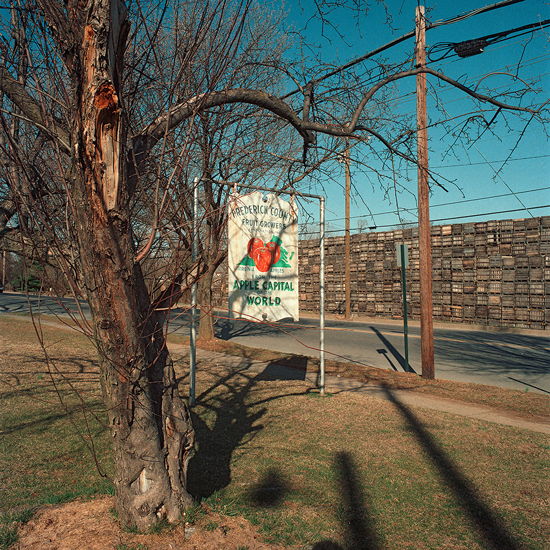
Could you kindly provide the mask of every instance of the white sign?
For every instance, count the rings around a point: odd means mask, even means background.
[[[277,196],[271,194],[264,198],[263,193],[257,191],[246,195],[232,194],[229,205],[228,238],[228,264],[229,308],[233,317],[250,317],[272,321],[290,317],[297,321],[299,317],[298,292],[298,211],[292,199],[290,203]]]
[[[404,262],[404,267],[408,267],[409,265],[408,254],[408,246],[405,244],[397,244],[396,247],[397,266],[402,268],[402,254],[403,252]]]

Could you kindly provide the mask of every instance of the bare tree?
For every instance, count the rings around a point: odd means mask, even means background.
[[[299,158],[287,159],[267,142],[258,157],[263,164],[270,155],[286,161],[286,183],[296,183],[340,149],[344,138],[390,162],[397,159],[416,164],[412,149],[415,134],[405,119],[386,120],[384,99],[394,83],[423,72],[464,92],[477,104],[517,114],[541,118],[540,106],[530,103],[529,91],[496,94],[469,88],[432,69],[409,69],[377,63],[375,73],[335,71],[328,80],[319,77],[327,67],[306,62],[284,65],[277,59],[267,63],[266,79],[272,71],[288,75],[298,86],[298,93],[283,98],[283,92],[266,89],[264,80],[248,81],[236,77],[247,65],[232,66],[241,50],[251,8],[250,1],[175,0],[164,4],[133,2],[128,8],[122,0],[61,1],[56,0],[14,1],[1,14],[7,38],[0,68],[0,90],[2,94],[2,196],[0,230],[4,249],[13,248],[62,269],[75,296],[84,296],[90,305],[92,336],[98,351],[102,389],[114,448],[116,505],[122,521],[144,528],[164,517],[175,521],[192,500],[186,489],[187,463],[195,438],[186,404],[181,399],[166,342],[164,307],[169,306],[175,293],[206,273],[202,264],[188,264],[188,233],[178,233],[178,227],[189,221],[188,200],[174,202],[177,194],[188,195],[193,176],[203,177],[204,218],[212,222],[204,253],[218,248],[222,225],[213,212],[224,203],[212,182],[238,180],[247,168],[204,142],[226,138],[229,144],[239,144],[239,132],[264,132],[274,128],[301,140]],[[158,259],[166,252],[165,292],[156,297],[146,283],[144,269],[154,249]],[[233,120],[236,106],[243,106],[239,119]],[[261,125],[247,123],[256,117],[264,118]],[[217,255],[204,262],[215,266]]]

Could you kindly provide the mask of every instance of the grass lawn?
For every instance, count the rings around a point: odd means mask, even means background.
[[[189,465],[189,489],[198,500],[223,514],[244,516],[258,526],[267,540],[298,548],[332,540],[334,548],[373,549],[545,549],[550,538],[550,438],[546,435],[434,411],[407,407],[395,400],[385,401],[349,393],[321,396],[302,381],[275,380],[266,374],[247,371],[245,357],[241,367],[230,369],[222,364],[198,364],[197,405],[191,410],[197,435],[196,451]],[[23,521],[27,510],[45,503],[53,503],[110,492],[111,456],[92,345],[80,334],[45,324],[42,328],[47,362],[30,321],[0,316],[0,348],[4,357],[0,390],[0,512],[4,513],[0,527],[0,548],[9,546],[13,521]],[[499,389],[500,397],[524,413],[536,406],[539,415],[550,405],[550,398]],[[183,394],[187,392],[187,361],[174,354]],[[486,390],[472,385],[467,393],[470,400],[479,391],[483,402]],[[430,392],[430,385],[417,382],[410,391]],[[405,382],[388,383],[388,392]],[[434,394],[443,392],[434,384]],[[330,546],[318,544],[316,550]]]

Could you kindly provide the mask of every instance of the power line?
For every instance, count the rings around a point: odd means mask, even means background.
[[[312,84],[315,85],[360,63],[367,60],[376,55],[404,41],[414,37],[416,31],[414,30],[388,43],[335,69],[318,78],[311,81]],[[442,26],[451,24],[462,21],[470,17],[496,9],[525,1],[523,0],[504,0],[491,5],[476,9],[456,17],[450,19],[437,21],[426,25],[426,31]],[[300,88],[287,93],[280,98],[285,99],[302,91]]]
[[[540,63],[548,62],[550,56],[548,53],[540,56],[529,59],[517,66],[518,69],[522,69]],[[404,103],[412,101],[415,96],[415,92],[412,91],[400,96],[396,97],[391,100],[392,104],[396,104],[400,101],[402,106]],[[456,88],[450,84],[443,84],[438,89],[438,94],[451,90],[455,90]],[[469,78],[464,83],[464,85],[468,86],[475,81],[486,74],[481,74]],[[457,98],[449,100],[442,105],[447,105],[454,102],[461,101],[468,98],[465,96],[461,96]],[[504,72],[506,68],[502,67],[491,72],[497,73]],[[539,73],[537,76],[542,77],[549,73]],[[501,88],[506,86],[502,85]]]
[[[438,170],[449,168],[453,168],[467,166],[471,166],[486,165],[489,163],[485,161],[484,162],[466,163],[457,164],[453,165],[447,165],[434,167],[431,169]],[[491,161],[492,163],[507,162],[506,163],[515,161],[530,160],[544,158],[549,158],[550,155],[539,155],[537,156],[525,157],[510,159]]]
[[[488,165],[489,162],[496,163],[502,162],[508,163],[517,161],[530,160],[545,158],[550,158],[550,155],[536,155],[538,156],[522,157],[518,158],[504,159],[491,161],[475,162],[463,163],[450,165],[432,166],[429,170],[440,170],[448,168],[458,168],[483,165]],[[393,171],[388,169],[386,170],[378,170],[378,172],[383,173],[387,172],[388,173]]]
[[[550,204],[546,204],[548,205],[543,205],[530,207],[507,210],[476,214],[452,217],[448,217],[439,219],[431,220],[431,222],[437,222],[453,220],[462,219],[485,216],[491,216],[499,214],[503,214],[516,212],[520,212],[544,208],[550,208]]]
[[[455,55],[461,57],[469,57],[483,52],[485,47],[492,44],[527,34],[533,33],[537,30],[541,30],[550,25],[550,20],[544,20],[505,31],[458,43],[447,42],[443,42],[436,44],[427,50],[427,54],[431,62],[436,62]],[[431,54],[440,52],[444,52],[438,59],[432,59]]]
[[[427,25],[427,28],[437,28],[435,27],[451,24],[462,21],[470,17],[484,13],[510,5],[512,5],[523,1],[525,0],[510,0],[506,1],[502,1],[491,5],[476,9],[471,11],[447,20],[439,20],[432,24]]]
[[[355,89],[376,83],[385,78],[389,72],[399,66],[399,64],[393,64],[379,68],[378,74],[372,74],[367,78],[355,83],[351,88],[344,90],[337,91],[333,94],[330,89],[328,92],[332,94],[331,97],[340,97]],[[544,54],[527,60],[517,65],[517,69],[522,69],[548,60],[548,54]],[[390,100],[395,103],[406,98],[408,102],[417,94],[413,91]],[[444,84],[440,86],[439,91],[443,92],[456,89],[450,84]],[[464,82],[465,86],[479,78],[487,75],[484,74],[471,77]],[[458,58],[449,61],[445,64],[450,64],[459,62],[463,59]],[[514,46],[522,41],[519,41],[514,43],[505,45],[500,47],[507,47]],[[497,69],[491,72],[502,72],[507,70],[506,67]],[[547,73],[540,73],[536,76],[543,76]],[[462,97],[457,100],[464,99]],[[431,65],[431,62],[426,65]],[[450,101],[457,101],[456,99]]]
[[[431,209],[440,207],[456,205],[495,199],[509,197],[521,194],[531,193],[545,191],[550,189],[550,187],[537,188],[539,189],[526,190],[518,192],[513,192],[485,197],[481,197],[450,202],[430,205]],[[364,215],[353,216],[349,219],[354,219],[386,215],[394,214],[395,215],[399,214],[400,210],[391,210],[393,211],[389,211]],[[346,219],[344,218],[333,218],[327,220],[327,223],[332,223]],[[410,209],[403,208],[401,211],[409,212]]]
[[[463,220],[471,218],[475,218],[484,217],[517,212],[522,212],[528,210],[532,210],[544,208],[550,208],[550,204],[542,205],[508,210],[497,211],[451,217],[446,217],[438,219],[434,219],[430,220],[430,223],[443,222],[448,222],[454,220]],[[403,224],[395,223],[390,224],[386,224],[368,227],[372,230],[376,230],[384,228],[395,227],[399,225],[410,226],[414,225],[407,223]],[[338,229],[330,230],[325,230],[325,233],[340,233],[344,231],[344,229]],[[318,232],[301,232],[301,235],[314,235]]]
[[[550,187],[545,187],[537,189],[530,190],[526,190],[518,192],[514,192],[510,190],[510,192],[505,194],[496,195],[488,197],[483,197],[450,202],[433,205],[431,205],[431,208],[435,208],[439,207],[455,205],[460,204],[464,204],[486,200],[492,200],[497,198],[501,198],[513,196],[520,194],[530,193],[544,191],[550,189]]]

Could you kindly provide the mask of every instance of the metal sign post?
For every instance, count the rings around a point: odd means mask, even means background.
[[[197,300],[197,283],[195,280],[191,290],[191,315],[190,338],[190,371],[189,394],[189,405],[192,406],[195,404],[195,389],[196,367],[196,340]],[[198,193],[200,178],[194,178],[194,185],[193,218],[193,236],[192,259],[193,263],[197,259],[198,253]]]
[[[320,368],[320,372],[319,387],[321,396],[325,394],[325,352],[324,348],[325,344],[325,283],[324,279],[325,273],[325,198],[321,196],[319,197],[320,205],[320,283]]]

